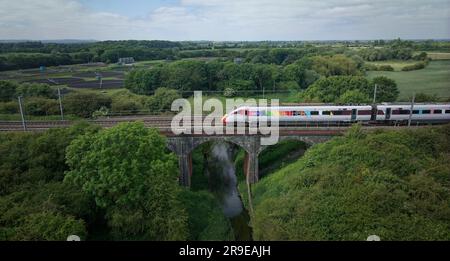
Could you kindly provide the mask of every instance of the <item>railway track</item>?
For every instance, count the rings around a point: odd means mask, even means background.
[[[86,122],[105,128],[110,128],[124,122],[143,122],[146,127],[156,128],[165,135],[170,136],[175,135],[171,128],[172,116],[147,116],[145,117],[117,117],[105,119],[93,120],[87,120]],[[281,125],[279,129],[280,135],[296,135],[300,134],[311,135],[330,135],[338,133],[343,133],[352,124],[344,124],[337,122],[327,122],[325,123],[305,123],[289,125]],[[54,128],[66,128],[73,125],[78,121],[26,121],[26,131],[31,132],[39,132]],[[12,132],[25,131],[21,121],[0,121],[0,131],[5,132]],[[212,133],[212,130],[220,127],[205,128],[204,132],[200,134],[194,132],[195,120],[203,120],[203,117],[200,116],[194,117],[191,123],[192,128],[191,132],[193,136],[198,135],[206,135]],[[368,125],[366,124],[363,126],[369,129],[391,128],[396,128],[395,126],[377,125]],[[237,133],[237,130],[231,134],[229,134],[224,126],[221,133],[225,135],[250,135],[248,128],[245,133]]]

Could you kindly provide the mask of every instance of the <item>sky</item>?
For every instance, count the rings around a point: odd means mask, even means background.
[[[0,40],[20,39],[35,40],[72,39],[119,40],[135,39],[140,40],[175,40],[248,41],[272,40],[361,40],[403,38],[401,39],[450,39],[450,0],[227,0],[6,0],[0,0]]]

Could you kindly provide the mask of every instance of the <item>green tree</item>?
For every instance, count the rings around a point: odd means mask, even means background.
[[[73,114],[81,117],[88,118],[92,117],[92,113],[98,110],[102,107],[110,108],[112,102],[111,98],[105,95],[92,92],[75,92],[68,95],[64,97],[63,102],[64,109],[67,114]]]
[[[188,214],[188,219],[189,235],[188,240],[198,240],[202,241],[211,240],[234,240],[234,236],[230,221],[230,220],[225,217],[222,210],[219,206],[219,204],[212,194],[207,191],[199,191],[193,192],[185,189],[180,195],[180,200],[186,208]]]
[[[372,80],[372,86],[377,85],[377,92],[376,101],[379,102],[390,102],[394,101],[398,98],[399,92],[396,82],[393,80],[383,76],[379,76],[381,77],[377,77]]]
[[[163,82],[163,86],[175,89],[181,91],[207,90],[208,86],[208,72],[205,63],[200,61],[180,61],[169,64],[163,68],[162,76]]]
[[[427,94],[420,92],[422,93],[417,93],[415,96],[415,101],[418,102],[437,102],[439,100],[437,96],[438,95],[431,95]],[[412,100],[412,98],[411,96],[409,100]]]
[[[156,112],[154,113],[169,111],[171,110],[171,106],[174,100],[181,98],[181,96],[176,90],[165,88],[158,88],[153,96],[149,97],[146,102],[146,107],[150,109],[151,112]]]
[[[157,88],[161,87],[162,81],[161,76],[162,66],[156,66],[150,69],[140,69],[131,71],[126,77],[125,82],[125,87],[134,93],[139,94],[151,95]]]
[[[349,75],[359,75],[362,73],[358,69],[357,65],[355,61],[343,55],[337,55],[333,56],[317,56],[312,58],[312,69],[318,73],[323,76],[328,76]]]
[[[302,89],[306,89],[310,85],[316,81],[321,76],[316,72],[312,70],[311,71],[312,63],[311,59],[307,58],[302,58],[296,62],[285,67],[284,68],[283,72],[285,80],[290,81],[295,81]]]
[[[60,109],[58,101],[53,99],[49,99],[41,97],[27,97],[29,98],[24,98],[24,107],[25,113],[30,115],[41,116],[56,115],[60,113]]]
[[[17,95],[20,95],[26,97],[35,96],[39,96],[49,98],[56,98],[55,92],[52,89],[48,84],[28,83],[22,83],[17,89]]]
[[[366,95],[366,96],[370,96],[373,91],[368,80],[366,78],[358,76],[334,76],[326,78],[322,78],[317,81],[313,84],[302,94],[302,98],[307,101],[333,102],[337,102],[341,96],[345,94],[348,90],[357,90]]]
[[[6,102],[12,100],[12,99],[17,98],[16,95],[17,84],[7,81],[0,81],[0,101],[2,102]]]
[[[167,154],[165,140],[155,129],[146,129],[143,123],[125,123],[93,135],[85,135],[74,141],[67,149],[67,162],[71,169],[66,175],[66,182],[72,182],[94,197],[97,205],[106,210],[108,223],[117,239],[182,240],[186,238],[187,228],[186,222],[187,216],[177,197],[180,189],[177,183],[177,161],[173,154]]]
[[[82,240],[86,240],[87,231],[83,220],[78,220],[70,216],[65,216],[58,213],[42,212],[43,213],[32,214],[25,217],[23,224],[16,229],[15,234],[12,239],[14,240],[31,241],[66,241],[68,236],[75,235],[79,236]]]
[[[364,93],[359,90],[349,90],[340,96],[338,102],[344,104],[360,104],[369,103],[370,101],[370,99],[368,95]]]

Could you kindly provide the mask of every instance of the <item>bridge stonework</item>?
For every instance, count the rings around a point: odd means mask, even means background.
[[[181,136],[167,137],[167,147],[178,156],[180,173],[179,180],[181,186],[191,187],[192,165],[192,153],[199,145],[209,142],[226,142],[234,144],[242,148],[246,151],[244,166],[244,172],[247,178],[247,181],[251,184],[257,183],[259,180],[258,157],[261,152],[269,146],[261,146],[261,136],[256,135],[246,136],[227,136]],[[311,145],[327,141],[334,136],[299,136],[293,135],[291,136],[281,136],[279,141],[290,140],[299,140]]]

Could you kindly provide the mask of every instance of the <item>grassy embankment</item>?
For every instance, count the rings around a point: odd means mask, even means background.
[[[253,207],[255,211],[252,221],[255,240],[357,240],[364,241],[370,235],[378,235],[383,240],[450,240],[450,168],[448,164],[450,152],[450,126],[421,129],[386,131],[378,131],[369,134],[361,132],[358,128],[352,129],[347,135],[313,147],[307,151],[304,157],[280,170],[265,177],[253,187]],[[245,187],[241,186],[242,196],[246,195]]]

